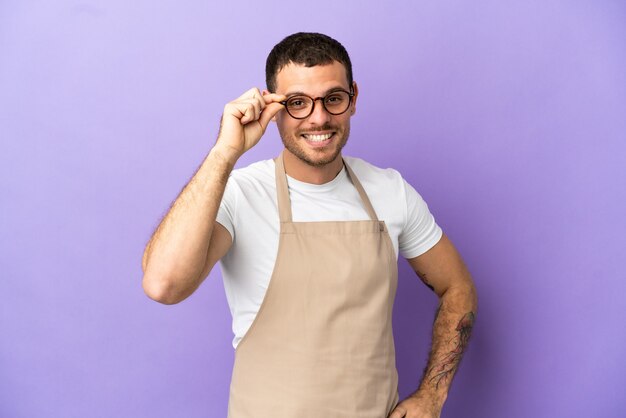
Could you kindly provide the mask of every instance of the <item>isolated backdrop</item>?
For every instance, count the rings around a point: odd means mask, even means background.
[[[161,306],[142,295],[140,258],[153,228],[214,143],[222,106],[252,86],[264,87],[264,59],[273,45],[294,31],[322,31],[338,39],[349,49],[360,88],[359,104],[346,154],[363,157],[378,166],[398,168],[426,199],[437,220],[463,253],[480,292],[480,309],[473,339],[444,411],[443,417],[517,418],[538,417],[625,417],[626,277],[624,267],[626,241],[626,3],[616,0],[562,1],[546,0],[480,1],[245,1],[1,0],[0,15],[0,416],[4,418],[209,418],[225,416],[233,355],[230,317],[218,268],[192,297],[177,306]],[[402,262],[400,284],[394,314],[401,396],[405,396],[417,386],[425,361],[436,300]],[[274,126],[260,144],[242,159],[240,166],[276,155],[282,147]]]

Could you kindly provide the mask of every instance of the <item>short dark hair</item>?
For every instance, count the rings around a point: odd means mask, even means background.
[[[300,32],[288,36],[276,45],[271,51],[266,60],[266,85],[269,91],[273,93],[276,91],[276,75],[282,68],[291,63],[302,64],[309,68],[318,65],[332,64],[333,61],[337,61],[343,64],[346,70],[347,80],[351,88],[353,80],[351,61],[345,48],[336,40],[326,35],[318,33],[312,33]]]

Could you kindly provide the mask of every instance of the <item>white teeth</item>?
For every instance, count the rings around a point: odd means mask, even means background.
[[[330,138],[333,135],[330,133],[328,134],[320,135],[316,135],[306,134],[304,135],[306,138],[307,139],[314,142],[319,142],[324,141]]]

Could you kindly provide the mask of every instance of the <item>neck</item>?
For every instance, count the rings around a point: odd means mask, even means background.
[[[291,177],[302,182],[318,185],[328,183],[336,177],[343,168],[343,162],[341,153],[331,162],[322,166],[318,167],[310,165],[298,158],[286,149],[283,152],[285,171]]]

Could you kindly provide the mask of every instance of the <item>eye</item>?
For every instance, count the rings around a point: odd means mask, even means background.
[[[326,97],[325,102],[332,105],[341,104],[345,99],[344,95],[340,93],[335,93]]]
[[[309,105],[310,99],[303,97],[293,97],[287,100],[287,107],[291,108],[292,109],[299,109],[307,107]]]

